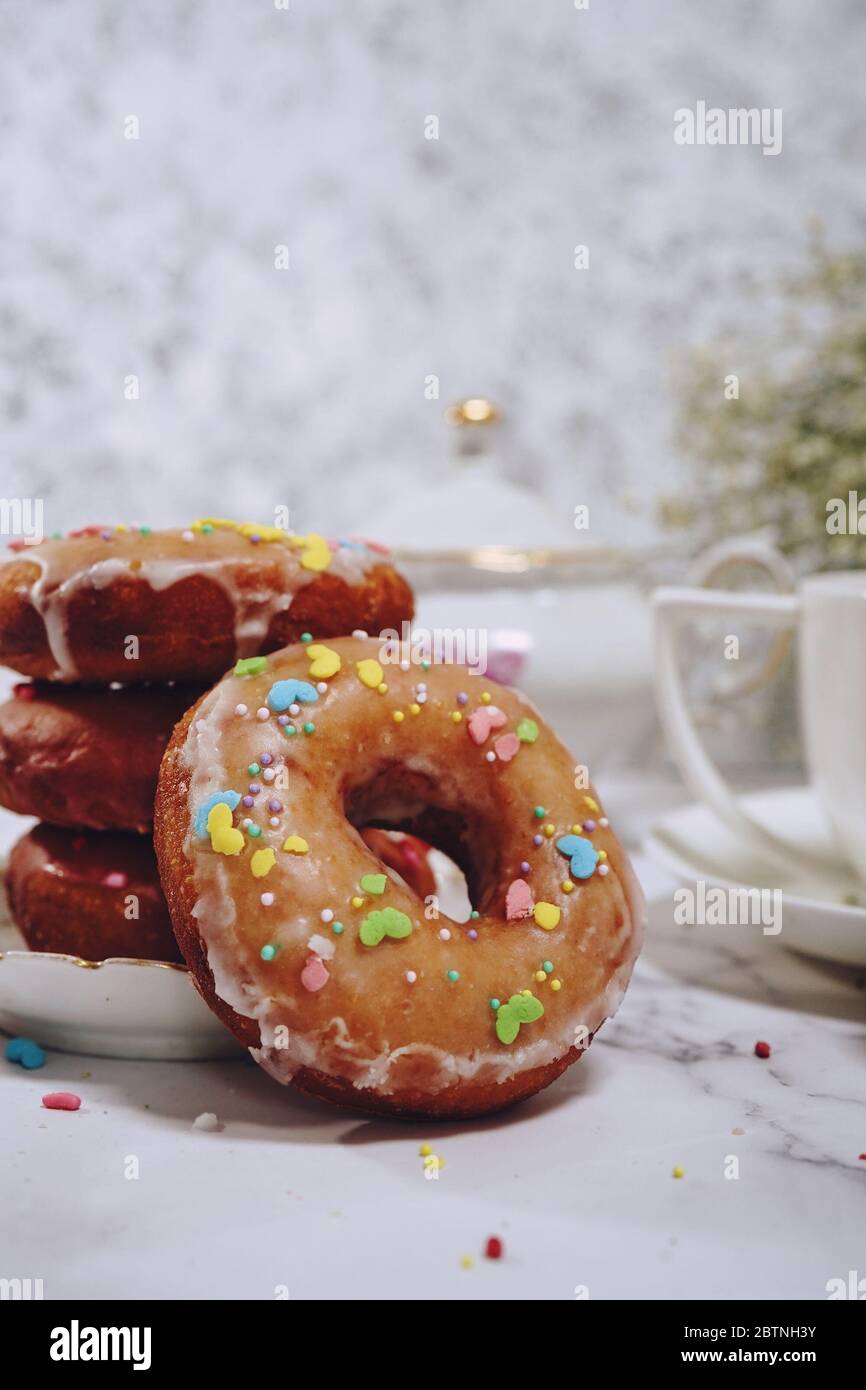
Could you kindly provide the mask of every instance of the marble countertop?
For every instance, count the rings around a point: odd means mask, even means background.
[[[284,1092],[249,1062],[128,1063],[52,1052],[39,1073],[0,1063],[5,1206],[2,1276],[43,1279],[44,1297],[529,1299],[826,1298],[828,1281],[866,1273],[863,1238],[866,1133],[863,975],[807,960],[745,927],[707,933],[672,925],[670,879],[644,861],[639,868],[653,902],[647,943],[625,1003],[583,1060],[555,1085],[515,1111],[476,1124],[398,1124],[338,1113]],[[52,1089],[72,1089],[83,1097],[79,1113],[46,1112],[39,1098]],[[437,1179],[426,1179],[419,1147],[425,1140],[445,1162]],[[203,1111],[215,1111],[224,1127],[214,1134],[194,1130],[192,1120]],[[505,1258],[492,1262],[482,1253],[488,1235],[503,1238]],[[753,1055],[758,1038],[773,1047],[766,1062]]]

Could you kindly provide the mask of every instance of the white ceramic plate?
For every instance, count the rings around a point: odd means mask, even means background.
[[[644,852],[672,870],[689,886],[699,881],[725,888],[755,887],[781,890],[783,912],[780,942],[793,949],[830,961],[859,966],[866,965],[866,889],[848,869],[837,867],[839,853],[814,793],[807,787],[759,793],[742,799],[748,812],[795,848],[808,846],[811,854],[825,854],[829,865],[837,875],[836,890],[832,899],[806,875],[787,878],[775,862],[767,862],[758,847],[729,830],[707,806],[692,804],[665,815],[651,829],[643,845]]]

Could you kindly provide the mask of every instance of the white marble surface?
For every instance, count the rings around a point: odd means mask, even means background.
[[[331,1111],[283,1092],[251,1063],[119,1063],[52,1053],[44,1070],[33,1074],[0,1063],[4,1231],[1,1276],[43,1278],[45,1296],[271,1299],[280,1285],[294,1298],[572,1299],[583,1284],[592,1298],[825,1298],[827,1281],[864,1266],[866,1087],[863,978],[791,955],[774,940],[738,930],[671,927],[669,880],[642,864],[644,883],[664,898],[622,1012],[562,1080],[515,1112],[477,1124],[427,1125],[377,1122]],[[72,1088],[84,1099],[79,1113],[45,1112],[39,1097],[55,1088]],[[425,1179],[418,1147],[426,1139],[446,1162],[438,1181]],[[225,1127],[218,1133],[195,1132],[191,1121],[202,1111],[215,1111]],[[507,1256],[495,1264],[480,1253],[488,1234],[503,1237]],[[773,1045],[769,1062],[752,1055],[758,1037]],[[737,1180],[723,1176],[730,1155],[740,1160]],[[123,1177],[131,1155],[139,1160],[138,1180]]]
[[[271,1],[71,0],[32,4],[0,3],[0,407],[3,495],[44,497],[49,530],[101,519],[176,522],[212,509],[267,519],[274,505],[291,505],[300,527],[346,528],[443,456],[443,403],[475,392],[494,396],[510,414],[510,469],[534,480],[569,523],[576,503],[592,504],[594,534],[620,540],[648,525],[615,505],[622,489],[647,499],[678,475],[670,434],[672,356],[721,332],[747,336],[767,319],[766,303],[747,283],[767,286],[805,255],[807,219],[821,215],[834,245],[860,245],[866,213],[862,63],[866,12],[858,0],[726,0],[593,0],[581,11],[569,0],[293,0],[282,10]],[[773,159],[752,147],[676,147],[672,113],[694,102],[783,108],[784,149]],[[575,244],[590,247],[590,269],[573,269]],[[274,271],[274,246],[289,247],[290,270]],[[424,399],[425,377],[439,376],[441,400]],[[439,117],[439,140],[423,138],[428,115]],[[124,397],[127,375],[139,376],[139,399]],[[139,140],[124,139],[126,117],[139,119]]]

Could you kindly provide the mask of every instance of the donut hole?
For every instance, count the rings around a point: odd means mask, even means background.
[[[477,808],[451,805],[443,785],[424,773],[396,765],[379,769],[371,779],[345,788],[344,810],[347,821],[358,831],[369,828],[407,833],[426,841],[437,852],[432,865],[442,897],[441,910],[457,921],[467,921],[473,909],[481,910],[488,895],[494,893],[497,880],[497,828],[495,819]]]

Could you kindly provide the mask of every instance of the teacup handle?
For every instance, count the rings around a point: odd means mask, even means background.
[[[671,751],[685,782],[694,795],[708,804],[720,819],[736,833],[757,844],[767,854],[801,874],[807,869],[826,878],[828,870],[826,859],[811,858],[775,836],[745,811],[738,798],[704,749],[689,712],[677,659],[678,629],[682,620],[710,613],[736,616],[783,631],[796,628],[801,603],[797,594],[760,594],[682,587],[662,587],[653,594],[656,647],[655,677],[658,708]]]

